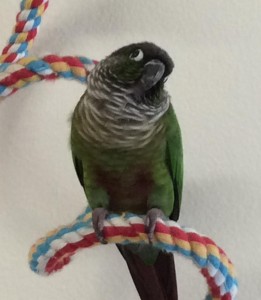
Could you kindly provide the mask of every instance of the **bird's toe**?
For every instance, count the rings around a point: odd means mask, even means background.
[[[93,228],[100,243],[104,244],[108,243],[107,242],[104,237],[103,231],[104,225],[104,220],[105,222],[107,215],[108,217],[108,210],[100,207],[101,208],[95,208],[92,213]]]
[[[164,218],[165,216],[162,210],[157,208],[151,208],[147,213],[145,220],[145,228],[148,235],[149,243],[152,244],[157,220],[159,218]]]

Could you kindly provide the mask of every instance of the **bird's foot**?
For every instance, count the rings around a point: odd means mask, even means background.
[[[97,237],[100,243],[105,244],[107,244],[107,242],[105,239],[103,234],[104,222],[109,213],[107,209],[100,207],[99,208],[95,208],[92,213],[92,217],[93,227]]]
[[[162,210],[161,210],[157,208],[151,208],[147,213],[145,220],[145,229],[148,235],[149,243],[152,244],[157,218],[164,218],[165,216]]]

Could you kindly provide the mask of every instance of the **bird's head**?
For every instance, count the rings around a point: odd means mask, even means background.
[[[125,46],[115,51],[103,60],[102,65],[108,70],[112,80],[115,80],[132,90],[134,95],[138,98],[143,98],[143,96],[148,96],[163,88],[164,83],[173,70],[174,64],[167,52],[154,44],[147,42],[136,43]]]

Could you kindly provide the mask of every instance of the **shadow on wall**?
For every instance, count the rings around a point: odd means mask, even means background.
[[[202,224],[201,220],[204,219],[204,223],[210,224],[211,227],[216,219],[216,231],[220,226],[224,229],[225,223],[230,227],[230,230],[236,230],[237,224],[231,223],[231,220],[243,219],[246,218],[245,212],[249,212],[250,216],[252,211],[249,211],[249,191],[255,188],[249,179],[245,178],[244,183],[243,183],[241,178],[234,176],[228,176],[224,177],[212,177],[205,180],[197,180],[197,181],[189,179],[184,185],[183,201],[181,210],[180,223],[193,227],[197,230],[204,232],[205,228],[198,228]],[[206,230],[211,235],[211,229],[206,228]],[[254,189],[251,195],[255,194]],[[238,209],[239,202],[241,207]]]

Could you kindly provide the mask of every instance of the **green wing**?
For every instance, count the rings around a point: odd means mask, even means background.
[[[86,91],[81,97],[79,102],[78,102],[76,108],[75,106],[74,112],[72,118],[71,133],[70,140],[72,155],[72,157],[76,173],[80,183],[84,189],[84,174],[82,160],[78,157],[77,157],[75,149],[77,145],[81,144],[81,142],[77,133],[75,123],[77,122],[77,118],[75,116],[75,111],[77,111],[78,107],[78,106],[83,99],[85,95]]]
[[[166,163],[169,169],[173,184],[174,196],[174,207],[170,218],[176,221],[179,217],[180,209],[181,205],[183,182],[183,153],[181,133],[178,121],[172,106],[171,104],[166,114],[167,122],[167,135],[166,158]]]
[[[83,168],[82,161],[79,159],[77,157],[73,152],[72,150],[72,157],[76,173],[81,184],[84,189],[84,179]]]

